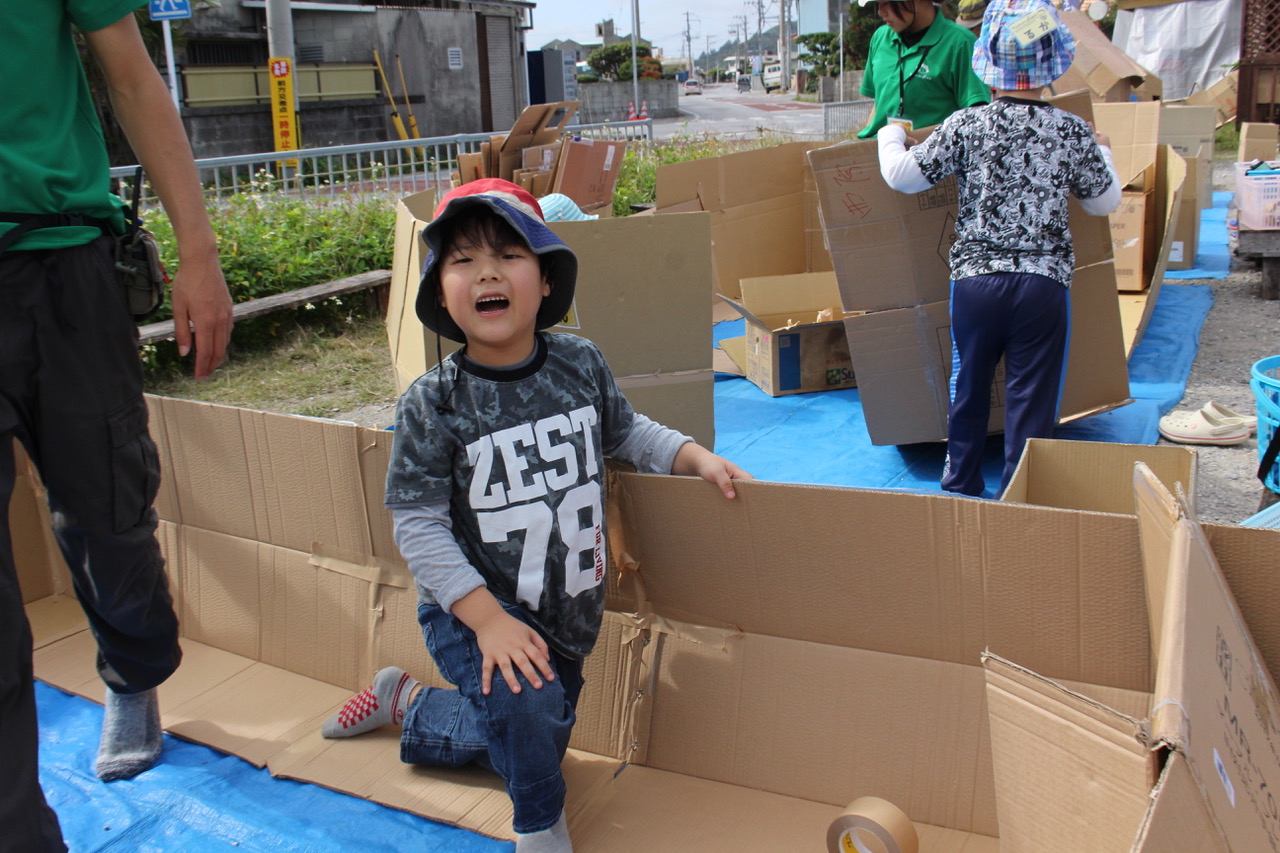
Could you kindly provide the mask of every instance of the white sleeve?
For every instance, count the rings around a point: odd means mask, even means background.
[[[486,585],[482,577],[465,556],[453,534],[448,500],[440,500],[428,504],[410,507],[397,507],[392,510],[394,538],[417,583],[428,592],[443,609],[449,612],[456,601],[475,589]]]
[[[880,168],[883,178],[891,188],[906,193],[917,193],[927,189],[932,185],[924,176],[918,163],[906,148],[906,131],[901,125],[890,123],[877,132]]]
[[[1106,215],[1114,211],[1118,206],[1121,200],[1121,186],[1114,163],[1112,153],[1109,147],[1100,145],[1099,149],[1111,175],[1111,185],[1101,194],[1093,198],[1080,200],[1082,209],[1087,213],[1093,215]]]
[[[639,473],[670,474],[674,459],[680,448],[692,438],[655,422],[646,416],[636,412],[633,417],[631,428],[623,441],[612,455],[616,459],[632,464]]]

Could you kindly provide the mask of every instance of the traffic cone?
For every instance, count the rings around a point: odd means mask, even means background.
[[[642,105],[640,113],[638,117],[639,120],[647,120],[650,118],[647,107],[647,100],[642,100]]]
[[[628,106],[628,112],[627,121],[633,121],[638,119],[635,107],[634,101],[629,101]]]

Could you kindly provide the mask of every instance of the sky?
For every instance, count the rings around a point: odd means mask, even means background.
[[[638,0],[640,22],[639,35],[661,49],[667,58],[684,56],[686,51],[685,32],[689,31],[693,54],[696,58],[707,50],[709,38],[712,51],[734,39],[733,26],[742,27],[742,16],[746,15],[749,34],[756,33],[758,23],[757,2],[741,0],[702,0],[698,4],[684,0]],[[532,51],[555,39],[569,39],[585,44],[600,43],[595,33],[595,24],[612,18],[616,34],[630,37],[632,29],[632,4],[630,0],[600,0],[588,4],[575,0],[536,0],[537,6],[532,12],[534,28],[526,34],[526,45]],[[764,0],[764,31],[777,24],[779,11],[777,0]],[[796,14],[793,2],[790,14]]]

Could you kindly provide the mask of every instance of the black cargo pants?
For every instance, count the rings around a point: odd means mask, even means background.
[[[31,658],[32,642],[19,591],[8,525],[8,505],[14,482],[12,437],[19,439],[36,465],[47,490],[55,535],[71,572],[74,590],[98,644],[98,670],[108,687],[120,693],[137,693],[162,683],[179,664],[178,626],[155,534],[157,520],[152,505],[158,486],[159,468],[155,445],[149,437],[134,325],[113,275],[109,237],[84,246],[53,251],[10,251],[0,254],[0,780],[0,851],[63,851],[58,825],[38,786],[37,733]]]

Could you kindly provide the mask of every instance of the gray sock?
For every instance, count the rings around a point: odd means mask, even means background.
[[[553,826],[545,830],[524,834],[518,833],[516,839],[516,853],[572,853],[572,844],[568,832],[566,816],[563,809],[558,820]]]
[[[322,724],[322,735],[326,738],[339,738],[359,735],[388,724],[401,724],[410,703],[410,699],[419,682],[397,667],[389,666],[376,673],[372,685],[350,699],[334,714]]]
[[[151,767],[161,752],[162,734],[155,688],[135,694],[119,694],[107,688],[104,705],[105,711],[100,746],[95,765],[96,776],[103,782],[130,778]]]

